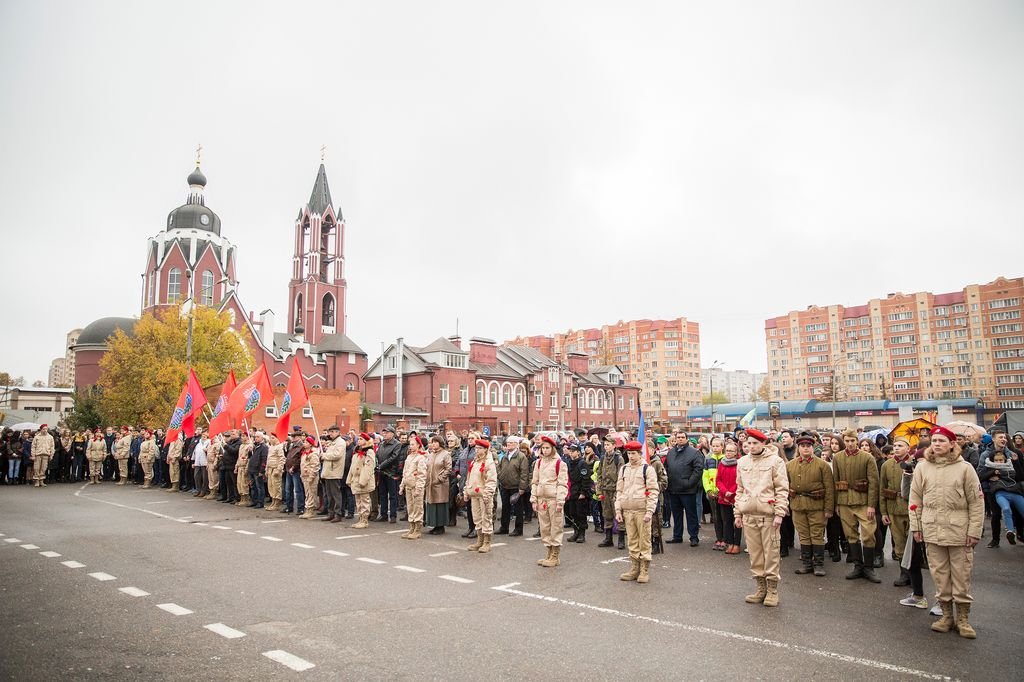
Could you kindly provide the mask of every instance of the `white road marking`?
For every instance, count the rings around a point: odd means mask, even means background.
[[[62,556],[61,554],[53,551],[42,551],[38,553],[47,558],[54,558]]]
[[[19,539],[15,538],[7,538],[3,541],[9,543],[19,543],[23,542]]]
[[[817,657],[835,660],[893,673],[937,680],[951,680],[947,676],[870,659],[857,657],[821,649],[764,638],[699,626],[680,623],[587,604],[570,600],[547,596],[514,589],[519,583],[514,582],[490,588],[497,591],[554,604],[564,605],[577,609],[585,609],[599,613],[684,631],[750,643]]]
[[[20,547],[27,550],[38,550],[39,546],[32,544],[21,544]]]
[[[349,554],[342,552],[334,550],[324,550],[323,552],[331,555],[341,557],[345,557],[349,556]]]
[[[539,537],[530,537],[525,539],[527,540],[525,541],[537,541],[543,539]]]
[[[285,651],[281,650],[270,650],[261,654],[268,658],[284,665],[295,671],[301,672],[315,667],[316,665]]]
[[[261,521],[261,523],[266,524],[270,524],[283,523],[287,522],[287,519],[278,519],[276,520],[269,520]]]
[[[87,575],[99,581],[109,581],[116,580],[116,577],[106,573],[102,572],[95,572]]]
[[[444,551],[446,552],[441,552],[428,555],[433,558],[447,556],[459,553],[455,551]]]
[[[7,534],[1,533],[0,532],[0,537],[5,537],[6,535]]]
[[[291,545],[299,548],[308,549],[312,549],[315,547],[314,546],[302,543],[291,543]]]
[[[413,573],[424,573],[426,569],[421,569],[413,567],[401,565],[397,565],[393,568],[400,570]]]
[[[251,531],[243,530],[236,530],[235,532],[239,534],[248,535],[255,535],[256,533]]]
[[[615,558],[602,561],[600,563],[605,565],[618,562],[626,562],[630,561],[629,556],[620,556]]]
[[[359,557],[355,560],[375,565],[379,565],[386,564],[386,562],[382,560],[364,557]]]
[[[189,520],[193,518],[192,516],[187,516],[183,517],[180,517],[176,520],[181,521]]]
[[[277,537],[271,536],[267,535],[269,536],[261,536],[261,540],[262,539],[275,542],[279,542],[283,541],[282,539]]]
[[[461,584],[470,584],[476,581],[469,579],[447,574],[438,576],[441,579],[447,580],[453,582]]]
[[[68,561],[60,562],[66,567],[75,569],[76,568],[80,568],[85,567],[85,564],[71,560],[73,561]]]
[[[394,534],[408,532],[408,530],[406,529],[395,529],[397,530],[386,531],[386,534]]]
[[[213,528],[215,529],[228,530],[232,529],[230,527],[221,525],[214,525]]]
[[[202,522],[194,522],[193,526],[194,525],[199,526],[208,526],[209,524]]]
[[[178,616],[192,614],[193,611],[183,607],[174,603],[166,603],[164,604],[158,604],[157,607],[173,615]]]
[[[164,504],[169,503],[169,500],[162,500],[160,501],[156,501],[148,502],[145,504],[149,505]]]
[[[507,544],[508,543],[501,542],[499,543],[494,543],[490,546],[493,547],[497,547],[506,546]]]
[[[123,588],[119,588],[119,591],[129,596],[134,597],[140,597],[149,596],[149,593],[136,587],[125,587]]]
[[[239,631],[220,622],[206,625],[203,627],[226,638],[231,639],[240,638],[246,636],[246,633]]]
[[[370,534],[358,534],[354,535],[339,536],[334,539],[341,540],[359,538],[364,537],[368,537]]]

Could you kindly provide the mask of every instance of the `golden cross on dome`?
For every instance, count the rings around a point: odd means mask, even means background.
[[[196,149],[196,167],[200,166],[201,160],[201,156],[202,146],[203,145],[199,144]]]
[[[321,152],[321,160],[322,164],[325,160],[326,150],[326,145],[322,145],[320,150]]]

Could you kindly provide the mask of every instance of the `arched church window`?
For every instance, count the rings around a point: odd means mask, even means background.
[[[301,293],[296,295],[295,312],[295,318],[293,327],[303,326],[303,297]]]
[[[172,268],[169,272],[168,277],[167,301],[170,305],[179,302],[181,295],[181,271],[177,268]]]
[[[213,306],[214,296],[214,276],[212,272],[208,270],[202,272],[201,285],[201,289],[199,297],[199,300],[202,305],[209,306]]]
[[[335,326],[335,301],[333,296],[329,293],[324,295],[322,306],[322,323],[324,326],[333,327]]]

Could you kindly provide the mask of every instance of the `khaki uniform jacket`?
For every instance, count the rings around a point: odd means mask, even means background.
[[[614,507],[617,517],[625,511],[642,511],[653,515],[657,507],[660,491],[657,474],[653,466],[640,463],[636,465],[628,464],[621,468],[617,483]]]
[[[375,490],[375,477],[374,472],[376,464],[376,457],[372,447],[362,451],[358,450],[353,456],[348,476],[346,482],[355,494],[367,494]]]
[[[600,460],[600,467],[596,487],[599,492],[614,492],[617,488],[619,471],[624,464],[621,456],[614,449],[609,452],[607,450],[605,454]]]
[[[320,470],[320,458],[319,453],[315,450],[302,454],[300,462],[300,477],[305,480],[311,480],[319,476]]]
[[[273,476],[281,476],[283,473],[285,460],[284,451],[284,445],[280,443],[269,447],[266,468],[266,474],[268,477]]]
[[[452,462],[450,453],[446,450],[442,450],[434,454],[427,453],[427,466],[425,496],[426,504],[441,504],[449,501],[449,477],[451,473]]]
[[[115,460],[124,460],[128,459],[130,452],[131,440],[132,440],[129,434],[118,439],[115,443],[113,449],[113,455]]]
[[[48,456],[53,456],[55,449],[55,443],[53,437],[48,433],[42,433],[34,436],[32,440],[31,451],[32,458],[39,455]]]
[[[533,500],[554,500],[559,506],[563,505],[568,493],[568,465],[563,462],[556,455],[549,457],[539,457],[535,466],[531,488],[531,495]]]
[[[427,457],[422,451],[416,454],[407,456],[403,469],[403,476],[399,488],[399,494],[405,494],[413,491],[415,495],[423,495],[426,489],[427,469]]]
[[[158,450],[156,446],[156,442],[154,438],[150,438],[141,442],[139,453],[139,461],[146,463],[153,463],[156,459],[158,455]]]
[[[790,489],[789,503],[791,511],[810,511],[833,512],[835,508],[835,489],[832,471],[828,464],[819,458],[812,455],[809,460],[804,460],[798,455],[788,462],[786,466]],[[811,492],[815,497],[808,496]],[[825,495],[818,499],[819,494]]]
[[[845,450],[835,453],[833,461],[833,473],[836,484],[836,500],[837,506],[865,506],[872,507],[877,509],[879,493],[878,465],[870,454],[859,451],[853,455],[848,455]],[[856,492],[853,487],[856,481],[867,481],[869,489],[865,492]],[[844,483],[848,486],[848,490],[840,490]]]
[[[734,511],[737,518],[745,515],[785,517],[788,513],[789,483],[786,468],[786,461],[778,453],[778,449],[773,445],[768,445],[759,456],[744,455],[737,464],[737,478]]]
[[[481,497],[493,497],[497,487],[497,470],[491,455],[488,451],[483,457],[477,457],[468,463],[466,483],[464,487],[464,494],[466,498]]]
[[[173,464],[180,460],[183,450],[184,442],[179,439],[175,439],[168,448],[167,460],[168,464]]]
[[[905,516],[909,515],[908,501],[902,497],[902,484],[904,473],[900,467],[900,463],[894,458],[890,458],[883,464],[880,474],[880,490],[879,509],[882,515],[895,516]],[[887,491],[891,491],[890,497],[886,496]],[[891,498],[892,493],[896,494],[895,499]]]
[[[104,460],[107,455],[105,441],[102,438],[90,440],[87,450],[88,460],[94,462],[100,462]]]
[[[529,485],[530,466],[528,460],[518,448],[512,455],[501,458],[497,464],[497,474],[498,484],[505,489],[515,489],[525,491]]]
[[[910,515],[910,528],[912,532],[922,532],[925,543],[947,546],[966,546],[967,537],[981,538],[984,517],[984,501],[980,481],[974,468],[960,457],[957,453],[941,460],[934,455],[930,447],[925,452],[925,458],[916,465],[912,481],[909,504],[916,509]]]
[[[653,456],[649,466],[654,468],[656,473],[660,491],[662,493],[667,490],[668,482],[667,471],[659,456]]]
[[[234,473],[245,473],[247,468],[248,461],[254,447],[252,443],[244,443],[239,448],[238,458],[234,469]]]
[[[211,440],[210,444],[207,451],[207,466],[212,467],[214,471],[218,470],[223,449],[223,445],[222,441],[216,440]]]
[[[347,443],[343,438],[338,438],[333,441],[327,449],[320,457],[323,464],[323,469],[321,473],[321,478],[327,480],[341,480],[344,476],[344,471]]]

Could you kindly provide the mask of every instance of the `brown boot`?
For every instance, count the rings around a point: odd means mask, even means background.
[[[779,605],[778,584],[779,580],[767,579],[766,582],[766,595],[762,603],[767,607],[775,607]]]
[[[976,632],[969,622],[970,603],[956,603],[956,628],[962,638],[974,639],[977,637]]]
[[[931,628],[933,631],[941,633],[948,633],[954,625],[953,606],[953,602],[939,602],[942,612],[942,617],[938,620],[932,623]]]
[[[546,546],[547,553],[545,558],[537,561],[537,564],[541,566],[547,566],[547,562],[549,562],[552,556],[554,547]]]
[[[407,539],[416,540],[421,538],[423,523],[421,522],[412,522],[412,531]]]
[[[304,519],[312,519],[316,517],[314,510],[308,508],[302,515],[297,518]]]
[[[650,561],[642,559],[639,562],[639,574],[636,580],[638,583],[645,584],[649,582],[649,571]]]
[[[550,547],[551,552],[551,556],[539,565],[546,567],[556,567],[560,565],[559,555],[560,553],[560,546]]]
[[[745,597],[745,602],[753,604],[758,603],[763,603],[767,595],[767,582],[765,578],[761,577],[755,577],[757,588],[756,592]]]
[[[280,511],[283,507],[282,499],[278,498],[273,498],[272,503],[273,511]]]
[[[350,526],[350,528],[355,529],[364,529],[369,527],[368,519],[368,515],[360,514],[356,523]]]
[[[640,573],[641,569],[640,564],[640,560],[630,557],[631,569],[619,575],[619,579],[623,581],[636,581]]]
[[[467,551],[472,551],[474,552],[479,551],[482,546],[483,542],[483,538],[484,534],[481,532],[477,534],[476,540],[474,544],[467,547]]]
[[[242,494],[239,500],[236,504],[236,506],[248,506],[250,503],[250,496],[247,494]]]
[[[415,527],[415,522],[410,522],[409,529],[404,533],[399,536],[403,539],[410,539],[414,531]]]
[[[483,542],[481,546],[478,550],[479,553],[489,553],[491,550],[491,542],[492,534],[488,533],[484,535]]]

